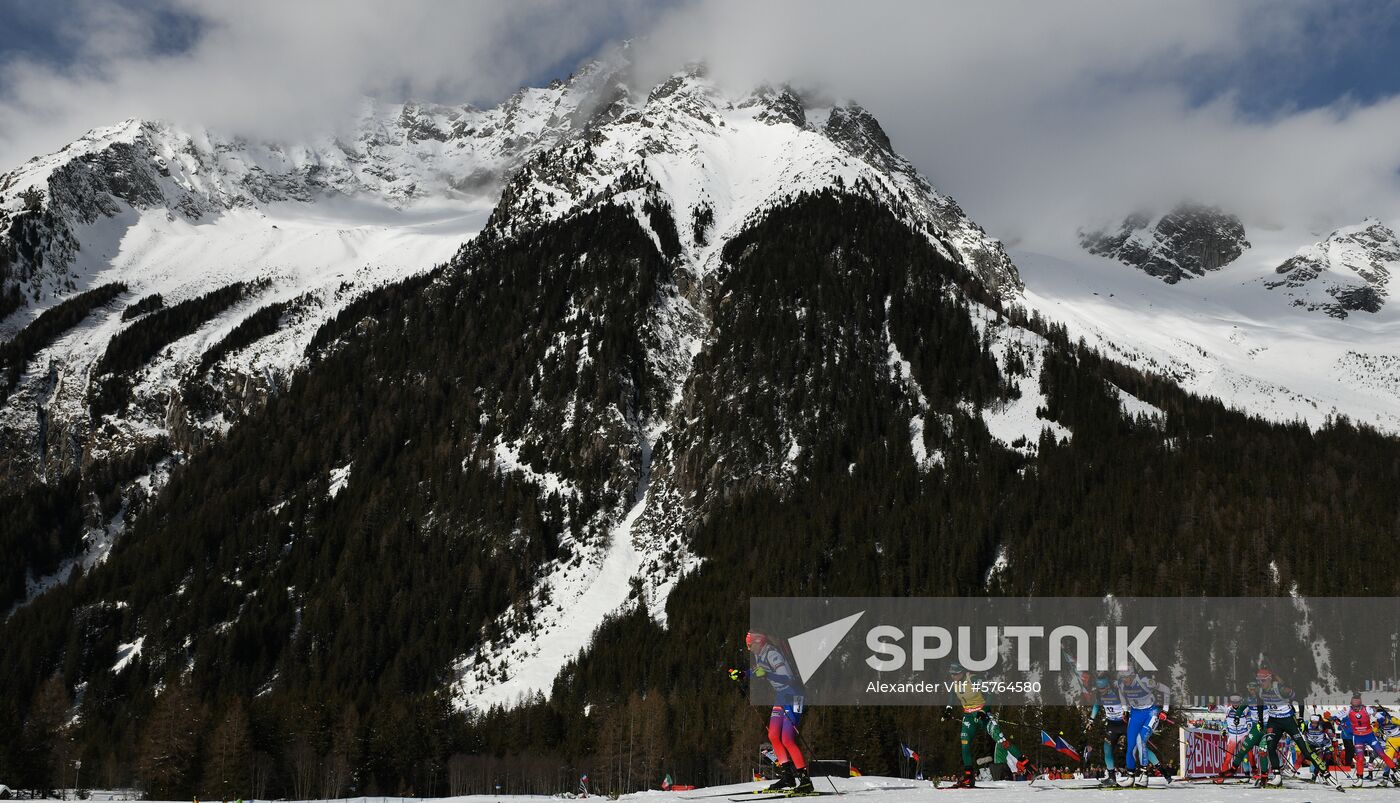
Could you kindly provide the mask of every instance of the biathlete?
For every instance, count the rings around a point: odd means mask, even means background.
[[[1338,737],[1341,743],[1342,766],[1350,766],[1354,759],[1354,741],[1350,717],[1343,713],[1337,717],[1337,729]]]
[[[1278,745],[1287,735],[1298,748],[1300,755],[1314,767],[1313,779],[1329,779],[1330,775],[1326,767],[1304,739],[1298,721],[1294,705],[1294,692],[1283,683],[1282,679],[1266,667],[1261,667],[1256,674],[1266,736],[1266,752],[1277,785],[1281,785],[1283,780],[1283,762]]]
[[[1134,782],[1153,768],[1170,782],[1172,775],[1170,768],[1163,765],[1151,749],[1149,741],[1166,718],[1166,711],[1170,710],[1171,691],[1168,687],[1138,673],[1131,666],[1119,669],[1117,684],[1121,695],[1128,708],[1126,769]]]
[[[751,632],[745,638],[752,660],[750,676],[767,680],[773,689],[775,697],[768,725],[768,735],[777,763],[778,778],[768,789],[774,791],[790,791],[794,793],[810,793],[814,791],[806,760],[797,743],[797,729],[804,709],[804,692],[800,680],[792,669],[792,663],[782,649],[764,634]]]
[[[952,704],[945,707],[943,719],[949,719],[955,715],[954,705],[961,707],[962,713],[960,732],[961,759],[963,766],[963,776],[955,785],[964,788],[973,788],[975,784],[975,766],[972,753],[972,743],[978,732],[983,730],[1001,748],[1007,752],[1006,763],[1013,772],[1019,773],[1025,770],[1028,763],[1004,732],[998,722],[987,710],[987,700],[978,683],[980,679],[955,662],[949,669],[952,692]]]
[[[1252,695],[1248,699],[1237,694],[1230,697],[1230,707],[1225,718],[1227,742],[1224,762],[1220,775],[1227,778],[1237,772],[1242,764],[1249,762],[1256,774],[1267,775],[1269,767],[1267,754],[1264,754],[1260,768],[1253,766],[1253,753],[1264,740],[1264,732],[1260,723],[1258,699]]]
[[[1104,732],[1103,753],[1105,772],[1102,785],[1110,787],[1119,785],[1117,774],[1120,769],[1127,769],[1129,709],[1124,700],[1120,686],[1114,683],[1107,673],[1101,673],[1094,678],[1092,692],[1094,703],[1090,713],[1090,722],[1094,722],[1102,711]],[[1150,745],[1146,745],[1147,764],[1152,765],[1161,764]]]
[[[1387,783],[1396,781],[1394,772],[1397,765],[1388,753],[1387,746],[1381,737],[1381,726],[1378,722],[1376,712],[1364,705],[1360,695],[1354,695],[1346,716],[1350,722],[1354,745],[1354,756],[1356,777],[1359,781],[1365,775],[1366,753],[1368,749],[1385,765],[1382,780]]]
[[[1319,759],[1322,766],[1330,766],[1333,743],[1333,734],[1321,714],[1315,714],[1310,717],[1307,725],[1304,730],[1303,739],[1309,748]]]
[[[1375,708],[1376,722],[1383,742],[1389,749],[1391,758],[1400,766],[1400,723],[1384,706],[1377,704]]]

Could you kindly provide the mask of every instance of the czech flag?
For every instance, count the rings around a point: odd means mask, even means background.
[[[1063,739],[1057,736],[1050,735],[1047,731],[1042,731],[1042,746],[1051,748],[1077,762],[1081,761],[1081,756],[1076,750]]]
[[[917,753],[909,748],[905,745],[901,744],[901,749],[903,756],[916,762],[921,761]]]

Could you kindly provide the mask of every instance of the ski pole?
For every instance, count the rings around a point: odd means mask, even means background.
[[[815,761],[816,752],[812,749],[794,720],[785,707],[779,707],[788,723],[792,726],[800,747],[807,753],[813,757],[813,761]],[[845,795],[836,786],[830,775],[827,775],[828,781],[832,788],[834,793],[838,795]]]

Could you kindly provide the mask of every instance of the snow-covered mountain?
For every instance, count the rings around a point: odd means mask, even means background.
[[[1086,252],[1083,232],[1073,241],[1013,250],[1013,257],[1026,282],[1025,303],[1119,361],[1169,377],[1195,393],[1215,397],[1239,409],[1276,421],[1300,420],[1319,427],[1330,417],[1343,415],[1393,433],[1400,430],[1400,318],[1385,304],[1387,279],[1396,262],[1393,228],[1375,219],[1329,232],[1257,222],[1248,225],[1226,212],[1208,230],[1233,232],[1225,240],[1239,256],[1214,270],[1180,274],[1183,280],[1175,283],[1125,267],[1119,249],[1101,255]],[[1132,227],[1139,235],[1155,226]]]
[[[935,190],[907,160],[897,154],[875,117],[856,104],[809,106],[789,89],[766,87],[738,96],[720,89],[698,68],[671,77],[644,95],[620,92],[590,120],[587,134],[527,162],[506,188],[493,225],[503,237],[629,193],[640,209],[649,196],[667,203],[682,223],[681,249],[702,275],[712,269],[721,248],[760,212],[795,195],[831,187],[847,187],[886,204],[939,247],[966,264],[998,292],[1014,292],[1021,284],[1001,245],[971,221],[953,201]]]
[[[1218,208],[1192,204],[1181,204],[1165,214],[1156,217],[1143,213],[1132,213],[1117,225],[1080,230],[1080,244],[1091,254],[1113,258],[1170,284],[1221,269],[1240,257],[1251,245],[1245,238],[1244,226],[1238,218]]]
[[[440,264],[476,232],[506,184],[493,228],[505,235],[633,188],[639,205],[647,191],[679,211],[687,229],[681,245],[693,259],[708,261],[753,214],[793,194],[841,182],[881,198],[999,288],[1015,291],[1018,277],[1001,247],[895,154],[875,119],[855,105],[808,109],[786,89],[724,94],[695,71],[678,75],[647,93],[627,87],[625,65],[594,62],[567,81],[521,91],[496,108],[368,105],[350,132],[302,145],[254,142],[150,121],[133,121],[91,132],[67,147],[0,176],[0,287],[18,306],[0,320],[0,333],[11,335],[66,296],[109,282],[124,283],[126,304],[159,293],[167,306],[237,282],[260,282],[260,289],[214,316],[137,371],[130,410],[110,417],[100,435],[87,419],[88,375],[112,337],[127,327],[119,305],[91,317],[30,358],[0,422],[10,453],[6,463],[60,473],[81,463],[178,430],[177,449],[195,446],[198,434],[225,426],[226,416],[190,421],[174,389],[200,357],[258,308],[297,301],[294,314],[280,331],[221,357],[213,376],[222,397],[258,397],[287,378],[314,329],[366,289]],[[31,209],[33,188],[44,191],[44,202]]]
[[[121,215],[157,211],[188,224],[215,223],[232,211],[263,211],[285,201],[315,206],[328,199],[345,198],[399,208],[430,200],[493,200],[502,182],[527,157],[579,127],[580,105],[597,90],[598,69],[546,88],[523,90],[490,110],[412,104],[380,106],[368,102],[349,132],[304,144],[251,142],[202,129],[187,130],[159,121],[134,120],[90,132],[58,152],[32,160],[0,176],[0,212],[11,227],[4,289],[19,288],[30,306],[42,308],[50,299],[81,286],[90,273],[109,271],[114,254],[98,249],[124,241],[129,224]],[[23,194],[34,186],[48,194],[41,214],[26,214]],[[114,231],[93,230],[95,225],[115,219]],[[7,320],[11,333],[20,320]],[[101,241],[104,233],[118,242]]]
[[[1291,298],[1293,304],[1314,311],[1321,311],[1335,318],[1345,318],[1352,312],[1378,313],[1388,298],[1388,285],[1393,271],[1400,270],[1400,241],[1393,230],[1376,219],[1367,219],[1360,224],[1337,229],[1321,241],[1301,249],[1277,268],[1278,278],[1264,283],[1267,288],[1276,289]]]
[[[476,711],[555,691],[560,716],[587,718],[635,688],[713,697],[744,599],[755,594],[1103,593],[1104,574],[1052,556],[1115,552],[1114,592],[1199,593],[1203,567],[1240,578],[1240,593],[1330,590],[1334,574],[1353,584],[1365,555],[1339,555],[1335,568],[1304,560],[1319,529],[1344,525],[1373,540],[1395,517],[1392,440],[1343,427],[1318,431],[1248,419],[1183,388],[1283,421],[1346,412],[1398,431],[1392,308],[1339,320],[1298,307],[1264,282],[1289,255],[1325,234],[1250,230],[1226,214],[1187,209],[1118,230],[1107,256],[1088,255],[1076,239],[1054,254],[1008,253],[902,158],[869,112],[775,87],[723,88],[697,68],[639,87],[624,65],[595,65],[549,88],[523,91],[498,108],[369,107],[352,130],[302,145],[255,143],[148,121],[115,127],[5,175],[4,272],[12,305],[0,358],[0,497],[19,511],[23,538],[0,529],[0,544],[21,558],[0,568],[1,636],[31,648],[0,652],[0,705],[19,707],[57,666],[81,696],[78,717],[102,736],[111,722],[148,716],[151,687],[188,687],[226,711],[234,698],[299,719],[309,689],[333,698],[327,710],[370,704],[366,727],[421,718],[397,704],[406,696]],[[1258,521],[1277,517],[1275,572],[1256,572]],[[659,680],[623,636],[662,647]]]
[[[2,324],[20,348],[8,357],[16,377],[0,410],[0,479],[14,487],[78,472],[116,478],[92,493],[118,502],[87,508],[82,550],[54,573],[29,577],[30,598],[81,568],[92,569],[191,453],[223,436],[236,421],[258,410],[306,364],[314,334],[375,288],[463,257],[463,242],[487,250],[547,225],[620,205],[629,210],[676,271],[640,328],[646,375],[658,390],[621,421],[611,407],[574,402],[512,423],[504,413],[486,456],[490,470],[602,508],[573,526],[564,543],[575,557],[546,567],[525,600],[502,616],[494,638],[459,660],[458,701],[479,707],[544,688],[587,640],[597,622],[640,592],[663,619],[667,594],[692,561],[683,536],[706,503],[669,435],[680,419],[682,393],[711,334],[715,288],[727,247],[774,209],[826,190],[862,197],[894,214],[940,253],[1007,298],[1020,292],[1020,279],[1005,250],[897,154],[875,118],[856,104],[810,103],[784,87],[731,91],[692,68],[646,90],[631,87],[626,66],[592,64],[564,83],[520,92],[496,109],[408,105],[367,108],[351,132],[300,145],[253,142],[151,121],[133,121],[98,131],[2,176],[4,284],[21,298]],[[600,485],[586,485],[562,468],[563,435],[595,443],[629,459]],[[1039,391],[1033,384],[1013,403],[986,411],[999,437],[1030,451],[1045,422],[1035,414]],[[548,360],[581,348],[575,370],[584,371],[600,338],[587,294],[572,303]],[[942,458],[925,444],[925,427],[942,420],[914,385],[908,361],[892,350],[888,379],[919,408],[908,440],[927,467]],[[786,482],[802,447],[794,440],[729,463],[732,472]],[[93,288],[111,289],[63,328],[44,318]],[[988,311],[979,318],[991,341],[1028,338]],[[350,461],[327,476],[328,494],[337,494],[360,470]],[[109,466],[135,464],[132,477]],[[1034,343],[1021,358],[1037,365]]]
[[[595,63],[566,82],[520,91],[496,108],[367,104],[348,132],[303,144],[256,142],[154,121],[131,121],[89,133],[55,154],[36,158],[0,177],[0,297],[10,300],[0,316],[0,336],[11,336],[68,296],[110,282],[124,285],[121,302],[90,316],[23,360],[23,371],[0,415],[0,441],[6,445],[0,484],[40,473],[57,475],[162,438],[185,452],[289,378],[313,332],[352,299],[383,282],[398,280],[445,261],[482,226],[505,180],[526,158],[579,131],[590,105],[615,72]],[[132,404],[98,427],[89,410],[90,374],[113,337],[130,326],[122,308],[158,294],[166,307],[239,282],[256,282],[258,289],[173,341],[134,373]],[[203,370],[223,404],[200,416],[185,409],[179,389],[201,357],[259,308],[293,305],[276,330],[227,353]]]

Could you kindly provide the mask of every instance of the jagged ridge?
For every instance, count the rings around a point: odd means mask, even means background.
[[[1303,248],[1275,269],[1280,278],[1264,282],[1267,288],[1280,289],[1292,298],[1294,305],[1321,311],[1334,318],[1345,318],[1352,312],[1378,313],[1388,297],[1388,285],[1393,271],[1400,270],[1400,241],[1393,230],[1376,219],[1368,219],[1361,224],[1337,229],[1320,242]]]

